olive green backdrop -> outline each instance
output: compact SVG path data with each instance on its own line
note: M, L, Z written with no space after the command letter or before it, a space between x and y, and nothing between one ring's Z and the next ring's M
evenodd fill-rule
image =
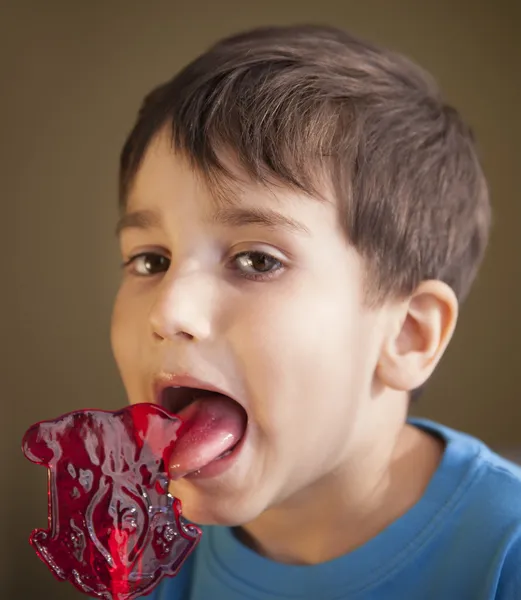
M125 400L109 350L108 333L111 305L118 279L118 256L113 231L116 214L116 173L118 152L144 94L219 37L239 29L260 24L317 21L339 25L411 55L439 78L449 100L457 105L476 130L492 189L495 209L495 227L488 257L479 280L463 312L458 334L417 411L468 431L508 453L521 445L521 404L518 384L521 373L521 313L520 88L519 84L521 23L519 2L467 0L262 0L179 1L53 0L0 0L0 122L1 332L2 405L0 509L1 521L0 600L22 600L79 598L71 585L56 583L26 543L31 528L46 525L45 470L26 462L19 449L19 441L29 424L83 406L119 407Z

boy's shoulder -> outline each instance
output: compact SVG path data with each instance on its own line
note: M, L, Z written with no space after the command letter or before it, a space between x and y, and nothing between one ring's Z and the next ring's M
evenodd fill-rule
M435 503L441 499L435 518L438 522L436 528L438 534L430 538L424 557L428 562L436 556L446 573L452 565L459 567L452 570L456 577L459 569L461 579L471 578L487 580L493 595L482 597L521 600L521 466L495 452L478 438L427 419L410 419L411 423L442 438L446 446L443 458L423 499Z
M475 437L435 422L423 419L411 419L412 423L442 437L447 445L437 476L442 483L444 479L448 482L455 477L460 479L455 481L453 510L445 525L447 535L461 548L475 552L467 559L470 565L478 554L492 567L491 561L495 561L498 580L498 598L512 598L521 599L521 466L495 452L483 442Z
M451 489L452 516L446 520L446 526L481 534L482 544L495 544L502 535L513 538L521 536L521 466L498 454L476 437L426 419L411 419L411 423L440 437L444 440L446 448L440 465L432 480L431 485L425 494L434 498L440 489Z
M446 447L437 475L439 486L455 478L460 478L462 500L472 504L487 506L490 510L487 514L492 518L503 518L508 519L511 515L519 524L521 520L521 466L495 452L478 438L427 419L411 419L410 423L442 438Z

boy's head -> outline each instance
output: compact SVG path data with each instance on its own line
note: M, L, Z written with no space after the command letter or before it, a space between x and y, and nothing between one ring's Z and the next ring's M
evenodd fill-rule
M454 109L444 104L432 79L407 60L329 27L301 26L257 29L220 42L147 97L122 153L120 180L122 220L119 234L126 267L114 313L113 340L115 355L131 402L154 401L159 379L185 373L219 387L241 404L247 416L246 433L220 476L182 479L176 489L190 518L202 522L242 523L342 467L384 453L403 425L409 392L421 386L433 371L453 333L459 303L471 287L486 245L490 218L487 188L470 132Z

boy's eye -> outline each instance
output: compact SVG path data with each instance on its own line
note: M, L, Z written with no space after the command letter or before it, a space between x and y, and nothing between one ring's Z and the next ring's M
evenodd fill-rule
M232 260L232 267L240 272L243 277L257 280L266 279L273 276L283 268L283 264L279 260L267 253L256 251L245 251L234 256Z
M170 264L170 259L169 259L163 255L155 253L143 253L132 257L125 263L124 267L130 267L133 274L140 276L149 276L168 271Z
M231 264L230 268L238 272L239 276L245 278L259 281L268 279L276 275L283 270L284 266L279 260L267 253L258 251L244 251L234 256L231 260ZM133 275L147 277L166 272L169 268L171 263L170 259L161 254L152 252L146 252L131 257L124 265Z

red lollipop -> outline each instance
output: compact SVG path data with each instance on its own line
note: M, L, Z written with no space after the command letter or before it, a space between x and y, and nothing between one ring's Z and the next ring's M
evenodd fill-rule
M68 580L84 593L105 600L129 600L150 593L164 576L175 576L200 539L201 529L182 520L180 502L168 493L168 479L165 466L176 440L181 421L160 407L150 404L138 404L113 412L97 410L82 410L66 414L54 420L34 424L25 434L22 447L25 455L30 461L48 467L48 530L38 529L32 532L30 541L39 556L59 580Z

